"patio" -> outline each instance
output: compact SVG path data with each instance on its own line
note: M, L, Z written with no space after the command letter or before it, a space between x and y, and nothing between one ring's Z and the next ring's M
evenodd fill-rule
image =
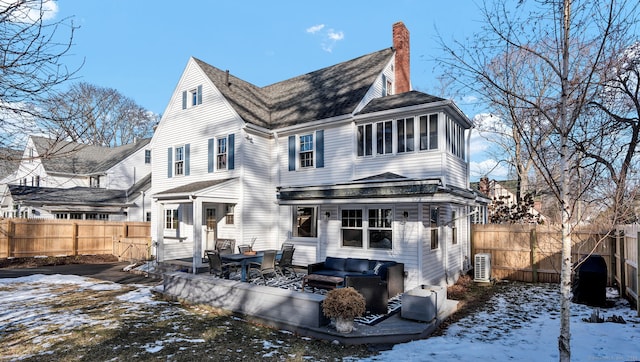
M327 290L307 288L302 292L302 278L305 274L304 269L298 267L294 275L263 280L261 277L251 278L246 282L241 282L239 273L232 273L229 279L216 278L203 269L196 274L188 272L191 261L171 261L174 270L184 270L163 272L163 285L155 291L169 299L185 301L189 303L208 305L242 314L247 320L281 329L288 330L300 335L321 339L336 340L344 344L375 344L398 343L424 338L430 335L440 323L456 310L457 302L448 300L439 308L437 318L430 322L423 322L401 318L400 295L389 300L389 313L385 315L370 315L356 320L354 331L349 334L338 333L331 325L330 320L323 315L321 305Z

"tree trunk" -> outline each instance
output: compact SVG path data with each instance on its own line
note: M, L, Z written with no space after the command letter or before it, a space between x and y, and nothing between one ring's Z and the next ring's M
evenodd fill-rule
M568 122L567 111L567 106L569 87L568 77L569 73L569 47L571 16L571 0L563 0L563 20L562 59L560 113L561 155L560 196L562 205L562 259L560 283L560 301L561 317L560 334L558 340L559 360L569 362L571 358L570 345L571 336L570 331L571 275L571 223L569 197L569 181L570 177L568 141L568 134L571 127Z

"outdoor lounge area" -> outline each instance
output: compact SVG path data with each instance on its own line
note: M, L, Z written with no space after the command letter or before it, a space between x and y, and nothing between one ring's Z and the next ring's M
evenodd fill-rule
M188 272L187 268L163 274L163 286L156 291L166 298L184 301L195 304L203 304L231 311L240 314L248 320L278 328L285 329L301 335L322 339L336 340L345 344L359 344L398 343L427 337L435 330L436 326L456 310L457 302L447 300L436 308L437 317L432 320L403 318L401 313L403 293L396 295L385 301L386 311L377 310L367 312L364 317L356 318L354 332L347 334L336 332L331 320L322 314L322 302L328 290L335 286L318 287L318 283L309 285L307 267L295 266L290 273L281 274L275 273L267 277L255 272L248 272L243 282L242 270L235 268L228 275L220 276L210 274L208 270L201 270L197 273ZM167 261L175 263L180 266L180 261ZM183 265L187 266L188 261L182 260ZM367 288L371 288L371 283L366 283ZM386 283L382 287L386 292Z

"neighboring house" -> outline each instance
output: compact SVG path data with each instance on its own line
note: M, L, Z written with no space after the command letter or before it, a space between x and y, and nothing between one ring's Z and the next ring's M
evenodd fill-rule
M189 60L152 139L153 164L151 193L153 198L152 236L157 243L156 255L159 261L193 256L194 264L201 263L204 250L213 248L215 238L234 238L237 245L255 242L254 249L277 249L285 241L295 244L294 264L305 265L332 256L348 256L375 259L390 259L405 263L407 288L423 284L453 283L460 273L470 268L470 215L489 202L469 187L468 145L471 122L452 101L411 90L409 71L409 33L401 22L393 25L394 46L358 58L264 87L256 86L195 58Z
M23 152L19 150L16 150L8 148L0 148L0 185L14 179L19 166L22 156Z
M497 207L497 202L501 202L504 206L509 207L516 205L517 201L516 193L518 184L518 180L502 180L504 181L492 180L484 177L478 182L472 183L471 187L489 197L493 205L488 205L489 212ZM533 207L529 207L529 214L543 221L547 220L541 212L541 202L539 197L534 193ZM522 197L529 191L524 189ZM488 217L490 219L491 215L489 213Z
M0 209L3 217L49 218L64 219L95 219L125 221L149 221L151 202L147 192L151 185L151 152L148 146L150 139L141 140L134 143L113 148L87 145L35 136L30 136L16 172L4 180Z

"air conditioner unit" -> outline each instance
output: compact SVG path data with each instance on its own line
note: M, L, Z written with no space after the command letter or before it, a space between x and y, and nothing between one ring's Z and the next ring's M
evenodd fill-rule
M483 253L481 254L476 254L474 260L474 281L479 282L489 282L491 275L491 255L487 253Z

